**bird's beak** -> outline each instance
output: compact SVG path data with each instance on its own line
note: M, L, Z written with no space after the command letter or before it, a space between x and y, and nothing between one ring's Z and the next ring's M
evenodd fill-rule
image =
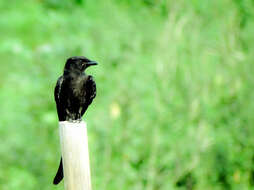
M86 63L87 67L89 66L98 65L98 63L94 61L89 61L91 62Z

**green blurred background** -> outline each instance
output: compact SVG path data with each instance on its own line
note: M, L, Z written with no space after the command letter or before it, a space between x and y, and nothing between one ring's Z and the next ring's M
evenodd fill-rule
M12 0L0 0L0 161L0 190L40 190L63 189L63 185L53 186L52 181L58 166L60 157L57 115L53 95L54 87L57 79L62 73L65 61L69 56L82 55L99 62L100 66L89 69L88 73L93 75L97 83L98 95L88 110L84 119L88 124L89 142L93 190L213 190L226 189L243 190L254 189L254 91L254 0L136 0L28 0L24 1Z

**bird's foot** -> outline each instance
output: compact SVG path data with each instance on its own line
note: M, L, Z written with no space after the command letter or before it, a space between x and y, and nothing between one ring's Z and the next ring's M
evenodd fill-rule
M79 119L72 120L69 122L77 123L81 123L82 119L81 118Z
M77 123L77 120L73 119L69 119L68 121L73 123Z
M67 121L74 123L81 123L82 122L82 118L77 118L79 119L70 119Z

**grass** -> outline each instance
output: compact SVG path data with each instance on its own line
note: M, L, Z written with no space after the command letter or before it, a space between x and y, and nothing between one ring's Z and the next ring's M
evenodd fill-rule
M227 0L203 1L196 0L188 1L156 1L148 0L131 2L127 0L117 1L84 1L30 0L25 3L18 1L0 1L0 55L1 59L0 80L0 139L0 189L4 190L21 189L63 189L63 184L53 188L52 181L60 159L57 117L53 95L53 91L57 78L61 75L66 58L73 55L84 55L99 62L99 66L88 71L96 78L98 94L84 118L88 123L89 143L91 159L93 189L175 190L180 189L214 190L221 189L253 189L254 177L253 125L254 121L253 86L254 82L253 49L254 6L251 0L231 1Z

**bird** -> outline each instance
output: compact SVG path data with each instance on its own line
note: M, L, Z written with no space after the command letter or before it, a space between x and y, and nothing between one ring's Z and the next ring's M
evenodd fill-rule
M97 62L89 60L89 59L83 56L74 56L67 59L65 64L64 69L63 75L58 78L55 88L54 93L58 117L59 121L80 122L82 121L82 117L86 111L88 107L96 96L96 84L92 76L85 73L85 71L88 67L93 66L98 64ZM58 170L54 179L53 184L57 185L63 178L63 169L62 158L61 158Z

